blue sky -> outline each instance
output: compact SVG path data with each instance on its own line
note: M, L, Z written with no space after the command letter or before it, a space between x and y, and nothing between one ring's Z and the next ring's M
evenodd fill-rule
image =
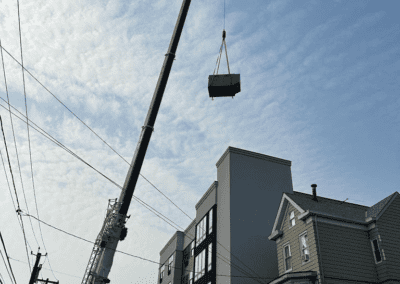
M207 78L213 72L221 43L221 36L224 25L223 1L192 1L142 170L142 174L191 217L195 218L195 205L217 176L215 164L228 145L292 161L293 190L311 193L310 184L317 183L317 195L369 206L399 190L400 99L399 95L400 37L399 2L390 1L226 1L225 30L231 72L241 74L241 92L234 98L208 98ZM71 110L129 162L132 158L181 6L181 1L34 1L20 1L22 41L25 67ZM119 197L119 188L36 132L30 129L35 189L40 218L52 225L86 239L94 241L101 227L108 200ZM129 165L115 154L37 82L25 73L26 89L29 118L100 171L122 186ZM131 201L128 238L117 249L159 262L159 252L176 230L136 202ZM43 236L54 272L61 284L81 281L93 246L42 224ZM3 168L0 177L0 206L4 212L0 218L0 230L5 240L18 283L28 282L30 276L22 234L17 221ZM23 211L36 215L30 167L26 124L13 117L26 200L25 204L15 151L9 113L0 106L18 195ZM117 253L109 278L115 283L157 283L158 265ZM3 47L20 61L17 1L3 0L0 4L0 37ZM134 194L185 229L192 221L140 177ZM3 51L10 103L25 114L21 67ZM39 243L36 243L29 220L23 217L28 239L33 252L39 244L45 253L37 222L31 221ZM46 261L42 272L44 278L54 279ZM0 83L0 97L7 101L3 74ZM11 283L4 266L0 264L0 272L6 283ZM227 73L226 62L223 57L219 73ZM6 160L4 143L0 142L1 153Z

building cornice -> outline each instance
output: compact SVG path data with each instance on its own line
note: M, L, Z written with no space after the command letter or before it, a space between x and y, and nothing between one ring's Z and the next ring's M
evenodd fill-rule
M198 202L195 207L196 209L197 210L201 205L204 201L210 194L213 190L213 189L217 189L218 183L218 181L214 181L209 188L204 194L202 197Z
M228 154L229 153L234 153L251 157L269 161L272 162L289 166L291 166L291 161L278 158L271 156L253 152L233 147L229 146L227 149L218 161L217 160L216 166L219 167L219 166Z

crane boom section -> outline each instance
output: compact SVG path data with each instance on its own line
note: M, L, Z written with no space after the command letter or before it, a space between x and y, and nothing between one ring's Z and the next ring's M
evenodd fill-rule
M125 182L118 201L114 203L108 211L107 215L102 228L97 238L83 278L82 284L94 284L109 283L108 275L111 269L116 249L121 237L121 233L124 227L127 218L127 214L130 204L146 153L151 137L154 125L171 70L175 55L191 0L183 0L181 8L174 30L171 40L159 77L153 96L139 139L131 164L126 177Z

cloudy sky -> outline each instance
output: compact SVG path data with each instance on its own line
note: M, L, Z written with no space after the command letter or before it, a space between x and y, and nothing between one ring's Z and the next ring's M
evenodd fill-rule
M234 98L208 98L207 78L213 72L221 43L221 34L224 27L224 1L192 1L167 86L141 173L193 219L195 215L195 204L217 177L215 164L228 145L292 161L293 190L311 193L310 183L318 184L317 193L322 196L370 206L399 189L400 90L400 25L398 1L260 1L226 0L226 37L231 72L241 74L241 92ZM118 184L123 184L145 119L182 2L181 0L113 1L74 0L64 1L23 0L19 2L24 65L52 94L25 71L25 90L29 118L89 164ZM40 219L65 231L91 241L95 240L103 222L108 200L119 197L120 189L104 177L33 129L29 130L33 173L32 183L27 124L14 116L11 124L3 73L1 69L0 84L0 109L21 211L37 216L35 196ZM41 277L66 283L81 283L93 245L41 224L45 250L36 219L23 217L29 251L47 253ZM23 235L13 203L17 206L4 144L1 138L0 148L5 167L0 163L0 230L5 242L17 283L28 283L30 275ZM117 246L119 250L157 262L160 251L176 230L136 201L131 200L128 238ZM24 87L21 68L8 53L21 63L17 0L0 0L0 35L10 104L25 115ZM157 283L158 264L117 252L109 278L115 283ZM134 195L175 222L181 231L192 221L140 176ZM77 116L123 157L126 161L115 153L71 113ZM13 283L1 259L0 271L5 283ZM221 61L220 73L227 73L226 60ZM18 164L12 126L15 133L20 169ZM34 263L34 256L29 255L29 262ZM49 271L49 260L54 272Z

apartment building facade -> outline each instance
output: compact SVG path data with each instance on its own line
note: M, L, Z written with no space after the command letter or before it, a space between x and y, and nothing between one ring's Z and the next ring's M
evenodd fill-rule
M400 284L400 197L397 191L371 207L359 205L317 196L315 185L313 195L297 192L283 194L272 232L268 238L276 242L278 262L279 277L269 284L282 284L297 283L306 284L314 283L335 284L365 283L393 284Z
M276 214L283 193L293 194L293 188L290 161L269 156L233 147L228 147L216 164L217 170L217 181L214 181L196 205L196 217L184 232L177 231L160 252L160 263L158 283L169 284L187 283L206 284L227 283L232 284L257 283L267 283L279 276L278 265L278 259L275 242L268 239L274 224Z

